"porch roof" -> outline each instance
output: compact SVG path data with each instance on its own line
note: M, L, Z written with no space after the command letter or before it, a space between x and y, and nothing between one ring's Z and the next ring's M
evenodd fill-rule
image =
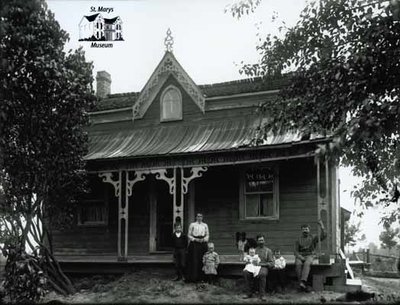
M89 152L85 157L86 160L105 160L135 158L154 156L169 156L185 154L206 153L232 151L246 149L255 149L249 145L255 134L255 128L259 122L257 119L251 118L234 118L236 119L207 122L203 122L199 124L162 125L144 128L119 130L110 130L99 132L90 131L89 140ZM264 147L292 143L298 143L302 142L302 136L298 133L286 133L282 135L269 136L265 142L257 147ZM323 139L323 136L312 135L306 142L313 140Z

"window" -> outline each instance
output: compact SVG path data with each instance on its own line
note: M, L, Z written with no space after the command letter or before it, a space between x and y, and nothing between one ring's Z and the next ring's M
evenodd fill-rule
M278 167L252 167L244 170L242 174L241 189L241 198L240 202L241 204L240 213L241 219L260 219L273 220L279 218L279 197L278 174Z
M84 226L103 225L107 225L108 221L108 213L105 202L102 200L92 199L94 200L85 200L80 202L78 212L78 225Z
M161 111L161 116L160 120L163 121L182 120L182 99L181 92L174 86L170 86L166 88L161 96L161 106L160 113Z

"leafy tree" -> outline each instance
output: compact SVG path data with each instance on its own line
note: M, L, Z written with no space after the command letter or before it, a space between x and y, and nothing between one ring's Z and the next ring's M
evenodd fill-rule
M349 222L347 222L345 223L344 234L344 244L347 245L351 246L355 246L357 242L357 234L360 233L360 223L354 224L349 224Z
M395 247L398 243L398 239L400 230L399 228L394 229L389 226L386 226L379 236L379 238L381 242L381 246L390 250Z
M361 223L360 221L351 223L348 221L346 221L344 227L344 244L348 246L354 247L359 241L363 241L367 240L365 234L361 234L361 230L360 227Z
M74 214L75 194L83 190L85 185L84 164L82 157L86 152L87 136L83 129L88 123L87 113L94 100L92 92L92 64L86 62L82 49L64 52L64 46L69 37L55 19L53 13L49 11L44 0L11 0L0 2L0 150L0 182L2 186L2 199L0 203L2 250L8 258L7 264L23 268L29 272L43 272L48 284L59 292L68 293L73 291L72 284L62 271L52 252L51 232L53 228L65 227L74 223ZM13 282L8 286L19 285L23 271L10 273L16 277L6 279ZM25 253L28 249L35 250L35 259ZM25 267L38 260L42 262L33 268ZM32 282L28 273L25 283ZM30 294L26 297L33 301L35 297Z
M241 72L253 77L263 77L265 81L283 74L289 79L289 85L281 90L278 98L266 102L261 108L261 113L269 118L263 126L257 143L261 142L272 133L280 133L289 130L298 130L306 136L313 134L328 135L333 141L319 146L316 153L337 162L340 158L345 166L351 166L355 175L364 177L362 187L353 193L364 208L378 204L391 205L399 203L400 193L397 188L400 178L400 148L398 144L400 136L400 2L396 0L320 0L308 4L301 14L300 19L294 27L285 28L285 33L280 37L268 35L257 48L261 57L260 63L243 65ZM254 1L242 1L237 5L230 8L236 17L246 12L245 2L250 11L259 5ZM386 224L400 219L400 205L397 209L383 220Z

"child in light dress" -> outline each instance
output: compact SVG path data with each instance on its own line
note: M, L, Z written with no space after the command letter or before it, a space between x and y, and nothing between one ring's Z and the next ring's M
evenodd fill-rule
M249 272L253 274L254 278L255 277L259 274L261 267L259 264L260 264L261 260L259 256L255 253L255 248L249 248L249 253L244 256L244 259L243 259L246 264L244 270Z
M214 244L212 243L208 243L208 250L203 256L203 267L202 269L205 275L206 279L209 284L216 284L217 280L217 276L218 272L217 271L219 263L220 263L219 256L214 250Z

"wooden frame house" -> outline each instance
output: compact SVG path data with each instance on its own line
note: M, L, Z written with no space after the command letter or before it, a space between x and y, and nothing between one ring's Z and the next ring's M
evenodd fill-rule
M316 159L315 152L318 144L328 142L329 138L313 135L307 137L294 133L268 137L262 144L252 145L261 119L256 111L260 103L273 98L284 84L283 78L267 83L257 80L244 80L208 85L197 85L183 69L172 52L168 50L141 91L137 93L109 94L111 78L107 72L99 72L97 87L102 98L95 111L90 114L91 124L89 130L90 148L86 157L90 178L91 193L81 197L76 228L69 232L54 232L54 246L60 261L66 264L76 262L172 262L171 247L171 235L174 222L180 221L186 230L190 222L194 221L196 211L202 212L210 230L210 237L226 265L240 263L236 243L236 232L246 232L248 237L254 237L259 233L265 233L267 246L273 249L278 248L293 262L293 246L303 223L311 224L312 232L317 233L317 220L322 217L329 236L321 245L319 252L324 255L326 265L332 266L341 242L340 208L338 198L337 169L335 165Z

